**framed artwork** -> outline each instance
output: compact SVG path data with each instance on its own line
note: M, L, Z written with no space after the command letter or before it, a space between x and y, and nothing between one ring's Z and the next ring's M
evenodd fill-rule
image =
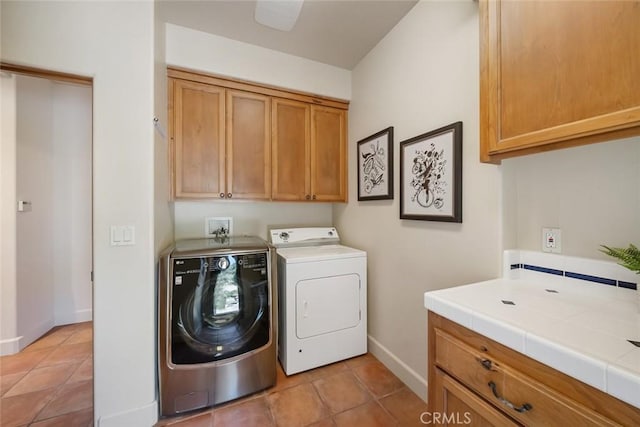
M462 223L462 122L456 122L449 125L400 142L400 219L437 221Z
M357 148L358 194L358 201L393 199L393 127L389 127L385 129L359 141Z

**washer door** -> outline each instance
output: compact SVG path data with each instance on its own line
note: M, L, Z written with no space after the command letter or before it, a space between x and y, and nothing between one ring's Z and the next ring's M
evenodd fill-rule
M267 258L265 253L258 254L234 255L182 260L184 264L192 264L182 269L181 279L174 280L173 321L172 360L174 364L187 364L211 362L235 356L242 353L256 349L268 343L270 334ZM177 268L175 279L179 278Z

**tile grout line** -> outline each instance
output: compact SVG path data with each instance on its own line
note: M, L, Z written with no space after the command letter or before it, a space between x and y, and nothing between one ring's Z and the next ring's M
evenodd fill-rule
M10 388L5 391L1 397L2 399L22 396L26 394L47 391L51 390L51 393L46 395L42 408L33 414L33 415L24 425L29 426L43 421L50 420L75 413L89 410L93 411L93 400L91 403L91 407L76 411L71 411L55 415L39 420L38 418L60 394L65 386L73 383L68 383L85 361L94 356L92 352L81 359L68 361L51 365L47 365L41 366L43 362L51 356L55 351L63 346L70 339L77 334L82 332L87 329L83 328L76 328L61 341L51 345L40 348L36 348L29 351L29 346L18 353L5 357L11 357L13 356L27 358L31 355L32 351L37 351L42 352L43 356L27 370L13 373L16 374L23 374ZM63 382L54 386L17 394L14 396L7 396L8 393L29 375L40 369L56 369L66 365L75 365L72 371ZM69 325L63 325L50 331L30 345L36 344L40 340L45 339ZM76 344L93 343L93 334L91 334L91 339L86 341L81 341ZM91 370L91 378L84 381L93 381L93 370ZM0 371L0 377L4 376ZM93 329L92 323L89 328ZM92 421L89 426L94 422Z
M88 357L93 357L92 353L91 355L87 356L78 363L76 368L63 383L56 386L56 390L51 397L38 413L33 418L29 425L33 424L34 422L38 422L47 420L52 419L59 416L64 416L74 411L63 414L54 415L50 417L38 420L39 415L48 408L48 407L62 392L63 387L69 383L68 381L72 378L75 373L80 367ZM56 349L60 348L66 342L78 332L76 331L67 337L61 342L57 346L56 344ZM93 401L92 403L92 411L93 409ZM92 381L93 379L93 372L92 374ZM56 364L51 366L57 366ZM33 368L34 370L37 366Z
M24 375L3 394L2 397L11 397L18 396L24 394L45 390L50 388L54 388L60 386L61 384L57 386L47 387L40 389L32 390L21 393L15 394L12 396L7 395L24 380L29 375L35 371L43 369L54 368L60 367L66 365L78 365L74 371L75 372L79 367L79 363L69 363L47 366L41 366L37 365L27 371L23 371ZM73 376L73 372L65 381L65 382Z
M321 419L314 422L319 422L327 419L334 420L334 415L328 403L322 396L317 387L315 383L328 377L323 377L317 378L312 378L309 383L314 391L316 395L326 410L329 415L326 417ZM341 374L338 372L328 376L330 377L336 375Z

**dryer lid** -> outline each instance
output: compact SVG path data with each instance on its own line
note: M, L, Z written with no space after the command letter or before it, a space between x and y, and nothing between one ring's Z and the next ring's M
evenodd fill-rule
M310 262L351 258L366 257L366 252L361 250L341 245L323 245L321 246L291 247L281 248L277 249L278 254L287 264L305 262Z

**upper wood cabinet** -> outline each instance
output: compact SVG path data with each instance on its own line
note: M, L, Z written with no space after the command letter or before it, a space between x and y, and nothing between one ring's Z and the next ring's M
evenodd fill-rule
M226 108L227 112L226 127L226 168L227 198L270 199L271 195L271 153L270 148L271 134L270 99L262 95L235 90L228 90L226 96Z
M340 109L311 105L311 112L310 174L311 178L311 195L313 200L324 201L346 201L346 119L346 112Z
M224 132L225 112L225 89L189 81L169 80L170 117L174 117L171 133L175 135L173 139L174 149L174 193L176 198L206 198L217 197L226 191L225 182L225 136Z
M480 0L480 116L481 162L498 162L503 158L636 135L640 134L640 50L640 1L598 1L590 2L568 1L521 1Z
M273 133L272 144L273 160L272 164L273 182L273 200L305 200L331 202L346 202L346 110L314 105L283 99L273 99Z
M310 105L306 103L278 98L273 98L272 103L272 195L274 200L288 201L311 200L309 161L310 157Z
M176 198L228 198L269 199L271 195L270 176L270 105L269 98L261 95L204 84L176 79L169 82L173 89L174 163L174 192Z
M174 198L198 198L341 202L346 201L347 102L207 75L169 67L169 131L171 142Z

